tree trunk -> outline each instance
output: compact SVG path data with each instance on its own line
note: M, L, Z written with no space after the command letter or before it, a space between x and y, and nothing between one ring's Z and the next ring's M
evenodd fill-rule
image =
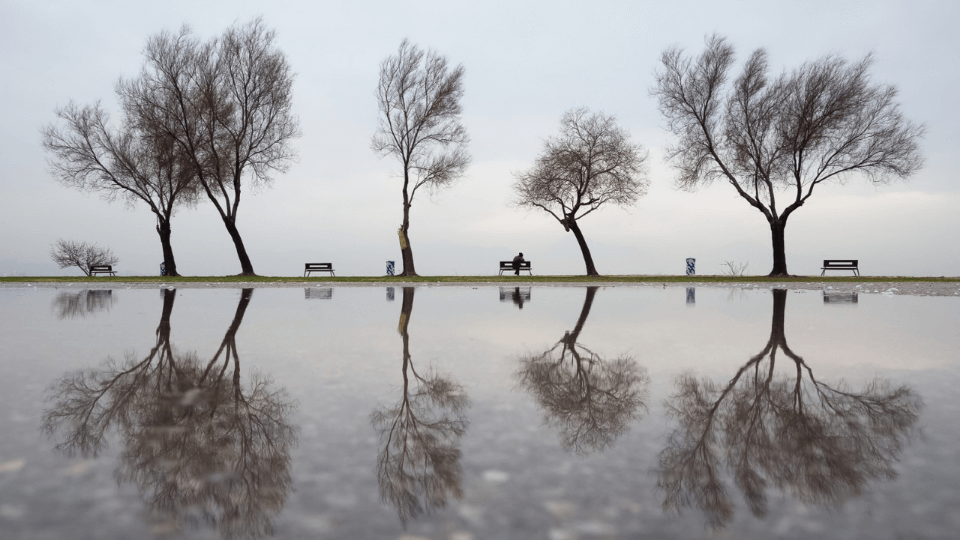
M780 345L785 344L785 308L787 289L772 289L773 301L773 312L771 328L771 336L770 341L775 344Z
M409 226L409 204L404 204L404 214L403 223L399 232L399 238L403 268L403 271L397 276L418 276L415 269L413 256L408 234Z
M162 289L163 304L161 320L156 332L158 343L169 343L170 327L170 321L176 293L176 289Z
M223 216L223 221L235 245L242 270L239 275L252 276L256 275L254 271L250 260L245 249L241 236L232 219Z
M234 318L224 337L224 342L229 341L235 341L235 337L253 293L253 288L245 288L241 290L241 295L235 314Z
M567 222L570 229L574 234L582 252L586 268L586 276L599 276L584 237L576 221L572 218L568 217Z
M590 312L594 298L599 287L593 286L591 287L587 287L586 294L580 315L573 331L569 334L574 344L576 342Z
M415 291L415 287L402 287L402 297L401 314L398 326L398 331L401 335L406 336L413 305Z
M236 335L252 296L254 288L243 288L234 318L226 332L219 348L207 365L197 384L201 387L220 357L224 352L223 367L215 377L215 381L221 380L230 362L232 356L235 368L234 375L235 391L238 391L239 377L239 359L236 350Z
M402 302L400 319L398 325L398 332L401 334L403 346L403 367L405 391L408 384L407 374L406 370L410 359L409 342L408 327L413 305L415 291L415 287L403 287L402 292Z
M788 275L785 253L785 221L776 220L770 221L770 225L772 236L773 258L773 268L768 277L788 277Z
M156 229L160 237L162 249L165 270L167 276L176 277L181 276L177 271L176 263L174 257L170 240L171 236L171 228L169 220L160 219Z

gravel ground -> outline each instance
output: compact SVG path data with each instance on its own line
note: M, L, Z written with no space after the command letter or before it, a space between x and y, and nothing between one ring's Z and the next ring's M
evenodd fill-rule
M960 296L960 282L867 282L855 283L833 282L787 282L725 283L721 282L689 283L660 283L656 282L634 283L588 282L564 283L526 282L522 280L505 280L501 282L426 283L420 282L409 284L415 287L492 287L509 286L552 287L584 287L588 286L637 288L644 287L686 287L761 289L818 290L840 293L847 293L929 296ZM47 289L148 289L167 288L190 289L221 288L278 288L363 287L401 287L409 285L396 282L367 282L363 283L311 281L307 282L203 283L133 283L113 282L100 284L92 283L0 283L0 289L42 288Z

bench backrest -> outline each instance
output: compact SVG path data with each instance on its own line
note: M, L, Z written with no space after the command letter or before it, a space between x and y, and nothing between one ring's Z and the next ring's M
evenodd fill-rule
M500 261L500 269L513 269L513 261ZM525 261L520 263L519 268L522 269L529 269L531 266L531 261Z
M858 260L823 260L823 267L827 268L834 267L838 268L853 267L858 267Z
M305 263L305 270L328 270L332 268L332 263Z
M101 272L108 272L112 271L112 265L95 265L90 267L91 272L92 271Z

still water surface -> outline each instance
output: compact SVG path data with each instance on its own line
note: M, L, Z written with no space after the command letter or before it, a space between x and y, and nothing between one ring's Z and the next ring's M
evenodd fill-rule
M960 302L952 298L869 295L825 295L821 292L629 287L507 287L476 287L126 290L0 289L0 538L431 538L457 540L500 538L836 538L947 539L960 528Z

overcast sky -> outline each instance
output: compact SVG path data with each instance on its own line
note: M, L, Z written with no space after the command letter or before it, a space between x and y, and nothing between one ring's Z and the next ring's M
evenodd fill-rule
M960 3L951 1L699 2L397 2L86 1L67 2L0 0L0 275L80 275L79 270L60 270L49 258L50 245L60 237L108 245L120 259L119 275L155 275L163 258L153 216L144 205L130 207L62 186L50 174L38 131L70 100L117 111L116 80L135 76L143 64L142 49L149 35L189 25L203 40L218 35L231 24L262 16L296 73L293 105L304 135L294 142L300 160L266 190L244 192L237 223L256 271L262 275L301 275L304 262L333 262L338 275L383 275L386 260L401 261L396 233L403 213L396 163L370 151L370 139L377 125L376 87L379 64L405 37L466 67L463 124L471 137L472 166L455 186L432 199L418 192L411 214L411 243L420 275L495 275L498 261L523 251L537 274L584 274L584 264L575 238L546 214L511 207L513 173L529 168L567 109L582 106L616 116L635 142L650 150L650 192L631 208L608 207L580 221L600 274L682 274L686 257L696 257L698 274L719 274L724 261L749 263L748 273L766 274L772 266L770 232L763 216L721 182L692 194L673 188L674 171L663 160L663 148L672 141L649 92L662 50L674 44L699 54L706 34L727 35L742 62L755 48L764 47L777 73L832 52L852 60L874 52L873 79L898 86L902 112L928 127L922 146L926 166L908 181L875 187L857 176L842 185L823 185L789 220L786 232L787 263L792 274L818 274L822 259L857 258L863 275L960 275L960 179L956 159L960 136ZM183 275L226 275L240 272L235 248L210 202L174 216L172 245Z

